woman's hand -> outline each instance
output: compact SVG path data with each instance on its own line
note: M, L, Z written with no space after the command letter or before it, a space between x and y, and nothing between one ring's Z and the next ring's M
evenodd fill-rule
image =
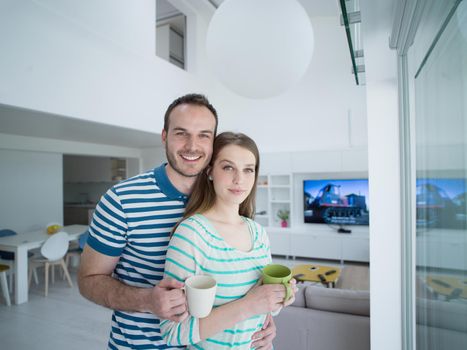
M286 293L285 287L281 284L270 284L262 285L262 279L260 279L256 285L247 293L244 299L247 304L248 309L252 315L264 314L275 311L282 307Z
M289 299L283 303L283 306L286 307L292 304L295 300L295 295L298 290L298 288L296 285L296 280L292 278L289 282L289 283L291 287L291 295Z

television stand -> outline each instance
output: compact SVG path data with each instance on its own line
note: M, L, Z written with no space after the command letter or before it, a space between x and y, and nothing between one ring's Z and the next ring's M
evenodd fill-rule
M272 254L293 257L334 260L339 261L348 261L369 262L369 233L355 228L351 234L342 234L338 233L336 228L323 227L318 224L312 227L290 228L280 228L272 227L266 228L270 241Z
M339 233L346 234L350 234L352 231L350 229L346 229L342 227L341 227L336 231Z

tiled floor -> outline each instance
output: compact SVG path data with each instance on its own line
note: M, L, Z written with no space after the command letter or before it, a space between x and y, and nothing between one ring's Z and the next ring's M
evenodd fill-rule
M43 296L43 282L38 286L32 285L29 297L29 302L19 305L6 306L0 298L0 349L11 350L36 349L59 350L65 349L74 350L97 350L105 349L110 328L111 311L90 302L80 296L76 282L76 269L71 271L74 287L69 289L66 283L58 277L54 285L50 285L48 298ZM300 259L294 260L276 256L272 261L292 267L297 264L317 262L312 260ZM335 265L339 262L319 261L320 264ZM40 281L44 277L39 273Z
M33 284L29 295L29 302L19 305L5 306L2 300L0 304L0 348L7 350L39 349L56 350L68 349L72 350L95 349L105 349L109 332L111 311L90 302L80 296L76 282L76 271L71 271L74 288L69 288L65 282L58 278L54 285L50 285L48 298L44 296L43 283L38 286Z

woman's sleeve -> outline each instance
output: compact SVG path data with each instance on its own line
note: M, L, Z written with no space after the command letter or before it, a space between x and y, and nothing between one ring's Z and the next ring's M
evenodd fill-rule
M165 267L164 278L171 278L183 282L190 276L197 274L197 265L201 261L198 252L199 247L197 245L199 241L198 230L190 223L184 220L177 228L170 241L167 253ZM184 321L178 322L167 320L161 320L160 325L161 334L167 345L172 346L194 344L200 342L199 327L199 320L190 315Z
M262 225L257 224L258 230L260 237L261 244L263 245L265 253L268 257L268 260L270 264L272 262L272 260L269 237L265 229Z

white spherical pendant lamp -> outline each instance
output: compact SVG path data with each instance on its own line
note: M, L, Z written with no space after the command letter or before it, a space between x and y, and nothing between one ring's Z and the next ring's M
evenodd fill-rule
M307 70L312 56L314 43L313 30L308 14L296 0L225 0L216 11L209 25L206 44L208 58L215 73L226 86L239 95L251 98L265 98L279 95L298 82Z

